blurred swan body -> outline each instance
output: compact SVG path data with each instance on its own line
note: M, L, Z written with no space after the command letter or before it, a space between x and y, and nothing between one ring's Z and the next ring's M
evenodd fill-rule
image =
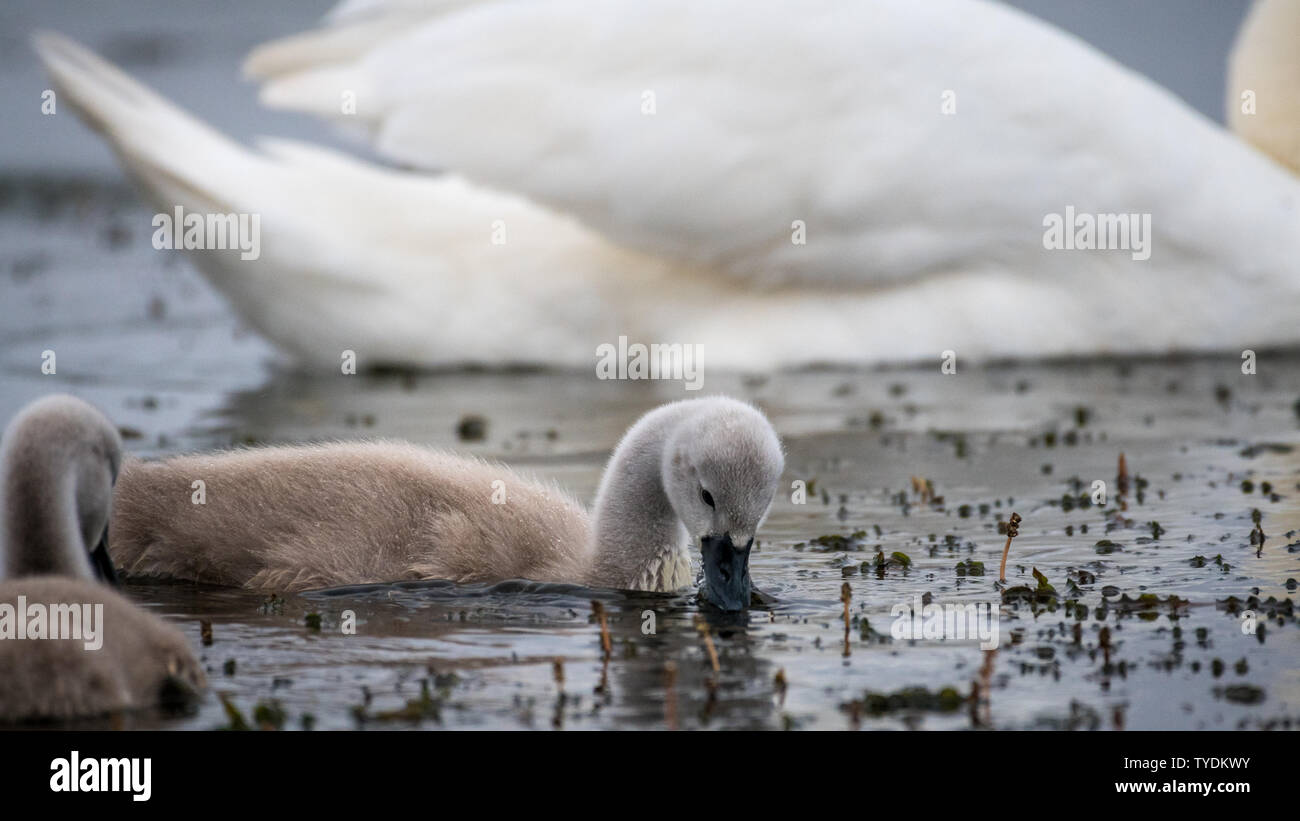
M1290 0L1257 0L1248 13L1239 32L1229 61L1226 104L1227 120L1233 131L1295 173L1300 173L1300 46L1300 4Z
M90 549L99 542L109 521L113 481L120 463L120 441L116 430L96 409L70 396L51 396L29 405L11 422L0 445L0 503L4 504L0 535L0 635L5 633L4 619L26 620L32 607L41 608L79 633L76 637L20 639L8 634L0 643L0 723L91 717L186 700L205 687L205 675L182 633L97 581ZM54 632L56 618L48 614L44 632Z
M521 476L505 467L394 441L255 449L128 463L117 485L109 551L127 573L280 591L425 578L481 583L520 578L662 592L679 590L692 584L691 551L701 548L705 597L727 610L749 606L748 558L751 542L772 501L784 463L779 440L761 411L727 398L703 398L667 404L647 414L630 429L609 460L591 515L559 489ZM193 504L190 488L196 479L205 482L205 504Z
M1194 112L1173 95L1066 34L1014 10L982 0L775 3L770 0L661 0L632 7L587 0L421 4L370 0L341 6L324 28L259 48L247 62L268 104L317 113L368 133L380 151L403 163L453 172L436 178L379 168L320 149L277 141L254 153L226 140L67 41L45 38L37 46L60 87L163 208L262 213L263 252L255 263L218 252L195 253L196 263L253 326L301 359L337 367L341 350L355 350L360 363L426 366L528 364L591 367L598 346L618 339L701 344L710 368L750 368L933 359L950 350L970 359L1261 348L1300 341L1290 308L1300 296L1300 183L1287 168ZM1275 99L1298 85L1285 63L1266 58L1278 28L1300 35L1297 4L1261 0L1234 53L1236 63L1268 78L1268 134L1299 125ZM1143 250L1116 219L1151 227ZM1092 233L1070 244L1052 240L1053 231ZM1094 222L1064 224L1067 209ZM1095 248L1098 229L1117 247Z

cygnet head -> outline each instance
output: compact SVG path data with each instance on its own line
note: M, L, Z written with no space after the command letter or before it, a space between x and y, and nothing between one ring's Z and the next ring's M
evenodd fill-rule
M749 607L751 595L749 557L754 538L770 508L785 464L779 439L764 414L751 406L731 399L700 399L698 411L687 415L669 436L663 453L662 470L663 487L671 505L694 543L700 546L705 583L700 593L712 604L729 612Z
M53 395L33 402L18 413L5 429L0 445L0 579L37 575L54 575L117 582L107 550L107 533L114 485L122 459L121 440L117 430L102 413L84 401L68 395Z

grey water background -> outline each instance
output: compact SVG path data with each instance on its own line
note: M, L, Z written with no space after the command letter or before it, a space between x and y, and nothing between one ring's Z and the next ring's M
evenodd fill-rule
M708 375L707 390L747 398L765 408L789 452L786 482L812 482L806 505L780 495L753 558L754 579L777 602L736 619L704 614L689 596L648 596L559 586L391 584L280 597L187 585L132 584L132 598L182 627L202 656L213 686L193 716L128 716L125 725L207 729L233 723L223 699L248 721L296 727L606 728L1294 728L1300 725L1300 632L1290 605L1300 573L1300 357L1262 353L1257 375L1242 375L1236 351L1217 358L1034 364L963 370L956 378L916 369ZM144 457L242 444L391 436L506 461L590 499L611 446L640 412L685 394L672 383L601 382L584 373L457 373L331 377L294 372L248 331L180 254L150 248L149 210L124 180L107 148L67 112L42 118L38 100L46 84L25 41L34 28L54 28L81 40L215 126L245 140L265 132L345 146L320 123L259 109L237 66L251 45L311 24L328 4L153 2L97 4L9 0L0 11L0 103L6 113L0 156L0 419L51 390L70 391L95 402L120 424L131 452ZM1224 60L1245 3L1205 2L1022 2L1220 118ZM927 594L938 602L995 603L1001 615L1001 646L991 655L973 643L891 639L892 608ZM996 524L1014 510L1025 518L1008 567L1009 584L1034 587L1037 568L1060 594L1054 603L1002 602L993 582L1003 543ZM485 416L489 434L480 442L460 441L456 425L467 413ZM607 609L615 652L604 661L591 601ZM1111 486L1107 506L1080 506L1079 499L1098 478ZM930 505L911 492L912 476L930 479L943 502ZM1133 474L1123 510L1115 494L1119 453ZM1237 611L1251 598L1264 630L1245 631ZM696 618L702 618L720 659L714 675ZM876 567L876 553L906 553L911 564ZM58 374L39 373L40 353L57 350ZM1262 549L1250 542L1256 510L1266 539ZM339 630L348 610L359 617L356 636ZM845 582L852 592L846 633L840 597ZM212 623L212 644L201 646L201 620ZM971 560L985 564L983 575L961 574Z

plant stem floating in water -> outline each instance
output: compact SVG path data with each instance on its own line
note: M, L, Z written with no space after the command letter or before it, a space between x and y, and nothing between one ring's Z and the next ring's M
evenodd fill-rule
M1005 583L1005 571L1012 540L1018 535L1018 527L1021 522L1021 517L1014 511L1011 515L1006 528L1007 537L1001 562L999 576L999 581Z
M1120 452L1118 460L1117 477L1117 501L1120 510L1127 510L1127 506L1125 498L1129 487L1129 477L1124 453Z
M850 646L850 618L851 588L848 582L843 582L841 590L841 600L843 604L844 638L844 642L843 657L849 657L851 653Z
M696 615L695 626L703 638L709 660L713 672L716 677L720 672L720 667L716 650L708 626L703 619Z
M612 643L607 623L606 613L602 603L598 601L591 601L593 614L597 619L600 626L600 634L604 661L610 660L612 652Z

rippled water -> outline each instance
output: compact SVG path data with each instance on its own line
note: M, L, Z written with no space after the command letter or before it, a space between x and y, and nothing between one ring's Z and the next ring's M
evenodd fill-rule
M194 714L186 717L134 716L113 725L211 729L243 720L295 727L680 728L1219 728L1300 726L1300 633L1289 605L1300 571L1300 356L1260 354L1257 375L1243 375L1235 351L1215 358L968 368L946 377L937 368L707 375L706 390L751 399L768 413L788 448L786 481L811 483L806 505L780 495L752 559L754 583L774 600L740 617L703 613L690 595L660 596L521 582L461 587L438 581L347 588L280 597L185 585L131 584L130 596L179 625L202 652L213 687ZM588 373L461 373L343 377L296 374L270 363L270 348L245 331L180 256L150 250L147 214L124 188L17 179L0 187L0 417L47 391L68 390L94 401L121 424L135 453L146 456L232 445L391 435L504 460L591 498L610 447L640 412L685 394L679 385L597 381ZM1000 606L1000 648L987 654L973 641L891 640L891 608L927 593L936 603L991 602ZM1014 510L1023 518L1008 566L1008 585L1036 586L1035 567L1056 588L1057 604L1003 604L994 583L1004 541L996 526ZM457 422L471 412L489 420L484 442L458 442ZM1252 597L1263 629L1249 634L1227 600ZM1073 504L1097 479L1108 483L1106 508ZM613 651L605 662L593 600L606 610ZM911 566L875 567L876 549L907 554ZM929 479L942 504L922 503L911 477ZM1123 452L1131 479L1118 510L1117 461ZM57 351L58 374L39 374L43 350ZM846 581L852 593L847 644L840 590ZM982 561L986 574L960 576L957 564ZM1250 543L1256 509L1265 539L1262 550ZM340 631L344 610L356 614L355 636ZM202 620L211 623L211 644L200 648ZM704 632L719 658L713 674ZM863 532L840 543L816 538Z

